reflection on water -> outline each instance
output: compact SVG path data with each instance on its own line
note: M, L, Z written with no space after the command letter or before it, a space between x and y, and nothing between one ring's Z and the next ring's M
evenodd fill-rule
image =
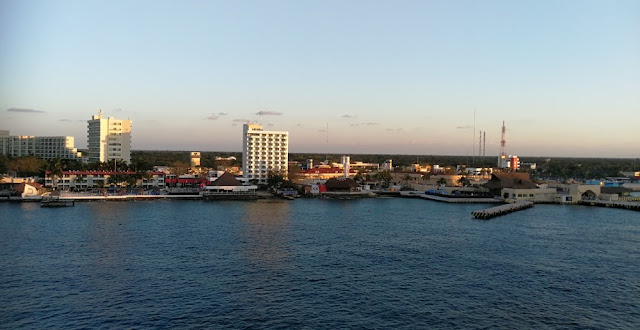
M242 218L242 225L241 238L244 242L243 249L243 253L248 262L257 267L275 270L280 269L287 266L287 261L291 256L291 249L290 242L292 239L290 232L290 225L292 220L290 202L284 201L274 201L268 200L255 203L246 203L242 209L246 212Z
M78 203L74 208L42 209L36 204L0 204L0 327L14 328L408 328L609 328L637 328L640 280L639 225L637 212L614 209L543 205L489 221L474 221L469 214L478 205L451 205L413 199L388 199L341 201L299 199L294 201L221 202L167 201L120 203Z

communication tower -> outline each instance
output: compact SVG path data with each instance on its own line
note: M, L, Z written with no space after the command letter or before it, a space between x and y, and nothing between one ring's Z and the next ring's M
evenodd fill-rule
M506 130L505 123L503 120L503 123L501 133L501 142L500 140L501 152L498 161L498 167L502 168L506 167L503 165L506 160Z

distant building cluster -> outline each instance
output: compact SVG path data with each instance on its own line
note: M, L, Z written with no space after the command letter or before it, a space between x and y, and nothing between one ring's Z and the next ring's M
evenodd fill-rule
M49 171L45 173L44 186L64 191L91 191L139 189L150 189L155 194L199 195L208 199L256 199L258 186L269 187L275 194L285 198L293 198L296 194L324 195L350 199L355 196L367 196L371 193L408 192L416 196L429 195L435 198L492 198L509 202L522 201L553 203L574 203L581 200L640 200L640 172L625 172L623 177L608 177L604 180L589 180L585 183L549 181L532 181L527 171L536 169L536 163L521 163L518 156L506 154L506 128L503 121L500 153L495 167L442 166L438 164L413 163L394 166L393 159L386 159L380 164L355 160L344 154L339 162L313 160L289 161L289 132L265 130L260 124L244 124L242 130L242 167L237 166L235 157L216 156L217 168L202 167L202 152L190 151L188 163L165 164L147 172L118 171L115 163L108 166L109 170L89 171ZM2 154L17 157L31 155L46 159L75 159L90 163L118 161L131 163L131 145L132 121L103 116L101 111L88 120L87 133L88 151L83 155L74 146L74 138L69 136L12 136L9 131L0 131L0 150ZM17 182L13 178L8 182L0 182L5 185L24 184L19 187L21 196L42 193L43 187L31 181Z
M114 160L131 163L131 134L132 120L116 119L112 117L103 118L101 109L98 115L94 115L88 122L87 133L88 151L85 156L74 147L74 137L70 136L12 136L9 131L5 130L0 131L0 150L3 155L12 157L33 156L45 159L62 159L79 160L86 163L107 162Z

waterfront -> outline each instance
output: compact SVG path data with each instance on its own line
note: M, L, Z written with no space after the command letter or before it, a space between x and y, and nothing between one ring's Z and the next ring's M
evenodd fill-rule
M473 220L470 213L483 205L453 205L413 199L381 198L349 201L315 200L236 202L168 201L118 203L100 202L77 203L75 208L43 209L36 203L0 203L0 325L7 328L97 328L198 327L221 328L334 328L347 327L370 328L543 328L632 328L640 324L640 243L640 217L637 212L580 206L541 205L488 221Z

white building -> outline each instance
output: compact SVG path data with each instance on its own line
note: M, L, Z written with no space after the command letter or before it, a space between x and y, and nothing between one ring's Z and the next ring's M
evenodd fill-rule
M131 129L132 121L116 119L112 117L103 118L101 109L99 114L94 116L88 122L88 162L107 162L111 160L121 160L130 163L131 159Z
M385 171L392 171L394 170L393 165L392 159L389 159L385 161L382 167L382 170Z
M81 154L74 146L74 137L68 136L13 136L9 135L9 131L0 131L0 150L3 155L17 157L28 156L30 155L45 159L66 159L81 160Z
M190 155L190 166L191 168L200 167L201 161L201 153L199 152L191 152Z
M286 178L288 171L288 132L280 131L264 131L262 126L257 124L243 124L243 157L242 162L244 177L256 180L260 183L266 183L270 172L278 174Z

